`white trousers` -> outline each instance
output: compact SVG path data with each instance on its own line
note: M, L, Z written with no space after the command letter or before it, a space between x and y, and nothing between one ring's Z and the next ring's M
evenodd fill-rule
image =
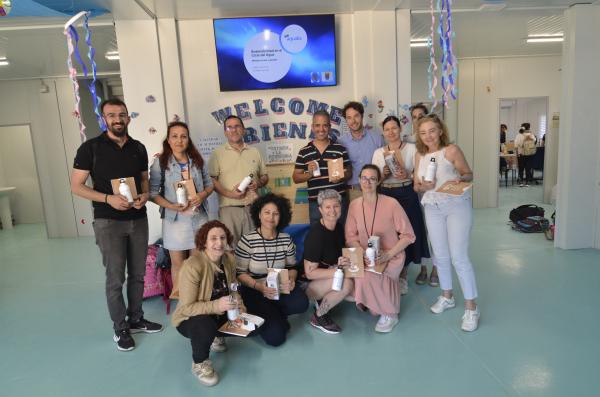
M472 226L472 213L471 200L459 199L458 198L438 204L424 204L425 218L429 237L438 271L441 290L452 290L452 275L451 264L455 268L462 291L465 299L474 299L478 296L474 271L468 253L469 249L470 233Z

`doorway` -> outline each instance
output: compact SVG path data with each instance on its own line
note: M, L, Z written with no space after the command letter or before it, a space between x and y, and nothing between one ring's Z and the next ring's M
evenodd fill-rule
M9 197L11 214L15 224L45 224L45 219L39 181L32 140L30 126L27 124L23 125L0 126L0 187L15 187Z
M503 98L499 100L499 115L498 146L500 150L499 158L498 187L498 203L500 207L532 203L541 204L544 200L544 177L545 147L545 137L548 131L548 97L529 97L525 98ZM535 147L532 147L532 139ZM527 144L522 143L528 140ZM528 146L527 150L523 146Z

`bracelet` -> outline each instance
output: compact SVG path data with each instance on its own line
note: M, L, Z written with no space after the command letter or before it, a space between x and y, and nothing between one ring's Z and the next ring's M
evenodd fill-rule
M105 200L104 201L107 205L108 201L107 203L108 198L108 194L105 194Z

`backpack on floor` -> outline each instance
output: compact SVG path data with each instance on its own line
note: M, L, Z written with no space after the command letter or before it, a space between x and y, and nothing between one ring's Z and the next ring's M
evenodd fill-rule
M551 217L551 224L548 229L543 233L545 233L545 237L549 240L554 240L555 230L555 219L556 211L554 211Z
M539 216L530 216L522 220L519 220L513 224L513 229L525 233L538 233L545 232L550 227L549 222L546 218Z
M536 216L543 217L545 212L543 208L533 204L526 204L513 209L510 211L509 218L511 222L516 223L517 221L526 219L527 217Z
M143 298L147 298L162 295L164 294L164 284L160 269L156 268L156 258L159 247L154 244L149 246L148 247L146 261L146 269L144 279L144 289Z

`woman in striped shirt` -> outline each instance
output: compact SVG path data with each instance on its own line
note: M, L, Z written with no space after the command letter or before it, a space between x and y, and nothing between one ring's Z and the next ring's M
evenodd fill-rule
M242 236L235 250L237 265L238 279L242 285L241 294L249 313L255 314L265 319L265 322L258 332L266 343L273 346L278 346L284 343L290 327L287 319L288 315L301 313L307 310L308 302L306 295L295 283L297 275L295 255L295 246L289 234L281 232L291 221L291 209L289 200L282 196L270 193L257 199L252 205L250 209L251 216L256 226L255 230ZM266 281L267 276L271 269L286 269L288 275L287 279L280 273L279 293L276 288L268 287Z

